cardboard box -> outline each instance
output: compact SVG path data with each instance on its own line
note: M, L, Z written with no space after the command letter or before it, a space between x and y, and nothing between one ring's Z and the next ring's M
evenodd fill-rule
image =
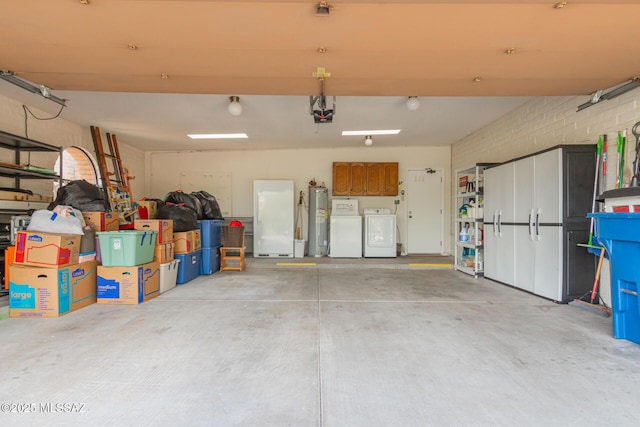
M201 237L200 230L192 230L184 232L174 233L174 254L185 254L195 252L201 249Z
M16 235L16 246L14 262L19 264L44 267L56 267L78 263L81 240L81 235L71 234L56 234L25 230L26 231L18 231Z
M55 268L47 268L27 266L13 263L10 267L10 285L9 304L10 317L57 317L87 306L96 302L97 261L90 261L85 263Z
M138 304L148 300L154 298L160 294L159 279L159 268L160 264L156 262L152 262L143 265L128 267L111 267L99 266L97 276L97 303L102 304Z
M167 243L172 243L174 239L173 226L173 220L160 219L144 220L136 219L134 222L134 229L137 230L147 231L152 230L157 232L156 244Z
M154 261L163 264L168 263L174 260L174 243L165 243L161 244L155 246Z
M138 206L138 213L142 219L156 219L157 213L157 202L155 201L141 200L137 202ZM145 213L147 218L144 217Z
M119 213L115 212L83 211L82 214L85 221L86 225L90 226L94 231L119 231Z

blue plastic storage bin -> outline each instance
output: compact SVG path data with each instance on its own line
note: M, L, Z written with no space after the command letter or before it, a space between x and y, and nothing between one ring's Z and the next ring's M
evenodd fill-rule
M640 213L594 213L587 216L595 218L595 233L599 241L607 250L610 260L612 309L613 319L613 334L615 338L626 339L640 345L640 300L638 296L638 285L640 281L640 270L636 264L640 259Z
M180 260L178 270L176 284L183 284L188 282L199 276L202 262L202 254L200 250L192 253L182 254L175 254L174 258Z
M198 220L197 224L197 228L201 231L201 239L203 248L209 248L220 247L222 238L222 227L224 223L224 220Z
M220 256L219 247L209 248L204 248L204 246L201 250L202 254L202 260L200 272L201 275L210 275L220 270Z

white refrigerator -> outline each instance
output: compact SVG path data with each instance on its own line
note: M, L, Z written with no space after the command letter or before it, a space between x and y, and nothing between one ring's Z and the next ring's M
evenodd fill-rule
M294 208L295 204L294 185L293 180L254 180L254 212L253 229L254 257L294 257Z

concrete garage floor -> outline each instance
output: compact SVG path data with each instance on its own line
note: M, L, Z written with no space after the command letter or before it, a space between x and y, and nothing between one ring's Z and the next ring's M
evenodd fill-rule
M634 426L638 423L640 379L640 345L612 338L611 320L569 305L559 305L484 279L476 279L447 269L377 268L374 261L366 260L367 268L352 268L350 263L326 263L312 267L275 267L270 259L250 261L246 272L222 272L202 277L138 306L94 305L57 319L10 319L0 322L0 403L35 404L35 413L0 413L1 426L334 426L535 426ZM69 404L62 410L82 409L79 413L51 413L39 406L45 403Z

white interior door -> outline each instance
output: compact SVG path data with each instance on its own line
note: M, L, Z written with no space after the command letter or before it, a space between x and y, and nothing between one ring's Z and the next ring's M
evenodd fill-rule
M406 180L407 186L408 210L407 231L407 254L443 253L443 171L430 169L408 169Z

